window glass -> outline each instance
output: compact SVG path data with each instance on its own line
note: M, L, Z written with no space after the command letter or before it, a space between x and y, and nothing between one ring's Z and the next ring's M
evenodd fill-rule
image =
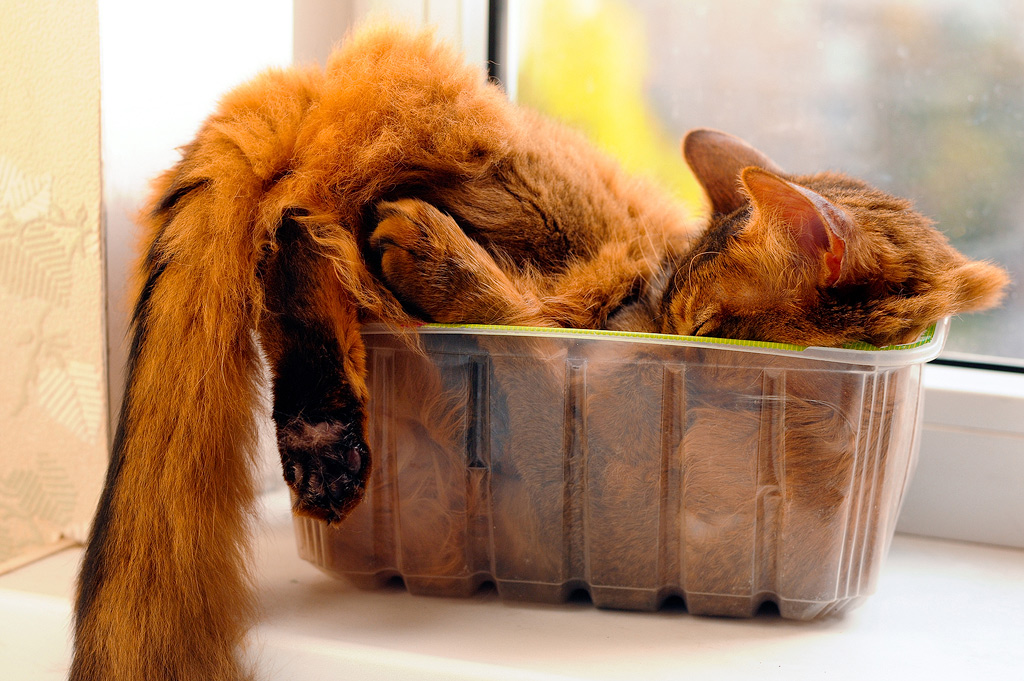
M865 179L890 192L913 198L921 211L934 219L956 246L972 257L995 260L1009 269L1015 282L1024 279L1024 10L1024 2L985 0L529 0L514 4L516 98L580 127L633 170L655 175L699 211L701 195L679 154L679 140L690 127L713 127L744 137L793 173L840 170ZM948 350L1024 358L1024 300L1013 292L1000 310L956 319Z

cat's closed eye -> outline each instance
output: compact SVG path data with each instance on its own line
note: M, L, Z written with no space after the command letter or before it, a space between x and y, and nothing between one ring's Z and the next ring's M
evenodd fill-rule
M717 317L717 311L712 309L700 312L697 316L692 329L688 335L693 336L700 336L709 335L716 325L714 323Z

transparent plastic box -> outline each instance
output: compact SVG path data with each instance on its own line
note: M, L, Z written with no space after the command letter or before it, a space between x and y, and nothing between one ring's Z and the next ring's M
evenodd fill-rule
M582 588L598 607L653 611L669 597L681 597L691 614L751 617L766 600L776 603L782 617L805 620L845 610L874 591L919 445L922 364L940 352L949 323L943 319L914 344L885 350L813 348L616 333L486 327L423 328L404 337L369 328L364 334L370 378L369 442L375 462L365 500L338 527L296 516L299 555L331 574L371 589L399 576L412 594L467 597L489 582L503 599L558 603Z

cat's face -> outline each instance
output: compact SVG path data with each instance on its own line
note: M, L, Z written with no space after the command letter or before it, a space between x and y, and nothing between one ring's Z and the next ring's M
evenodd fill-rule
M747 210L716 221L679 263L673 280L663 299L663 319L667 323L664 331L684 335L789 342L793 335L788 328L793 318L799 315L800 305L799 296L792 295L789 281L773 281L772 273L766 271L769 265L758 260L746 261L738 256L743 247L741 234L750 214Z
M998 302L1008 279L999 267L966 259L905 200L881 192L860 181L833 172L801 177L786 175L765 156L737 138L714 131L692 131L684 142L684 155L708 195L713 213L709 228L679 263L662 301L663 332L826 346L862 340L881 346L912 341L931 323L950 314L987 308Z

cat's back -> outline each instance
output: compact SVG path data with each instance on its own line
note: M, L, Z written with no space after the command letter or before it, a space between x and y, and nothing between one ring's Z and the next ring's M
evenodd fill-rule
M509 101L479 66L467 63L461 53L428 30L413 31L391 23L366 25L352 34L331 55L324 70L313 67L271 71L228 94L203 134L225 136L229 146L241 151L251 169L274 187L266 192L266 201L286 200L326 220L359 230L378 201L409 197L425 198L456 217L469 233L515 260L551 269L580 257L593 257L607 242L636 241L636 249L663 250L665 234L674 238L694 226L666 193L629 174L577 132Z
M635 240L646 248L665 249L665 238L677 241L694 226L677 203L661 189L622 170L618 162L596 148L584 135L542 115L509 101L502 89L488 82L482 68L466 63L462 54L429 31L411 32L395 25L372 25L357 32L329 59L321 102L317 111L317 142L310 150L308 165L322 167L336 184L341 176L350 178L347 186L369 197L413 195L426 199L454 216L474 237L515 260L553 269L575 258L592 256L608 243ZM358 152L352 160L316 156L346 149ZM373 174L387 178L391 185L376 192Z
M346 149L353 150L355 158L378 164L392 162L404 168L475 176L508 154L522 133L521 117L499 88L487 82L483 69L467 63L460 52L428 30L415 32L390 24L374 24L356 32L328 59L321 96L309 126L315 131L311 140L318 150L330 150L343 154Z

